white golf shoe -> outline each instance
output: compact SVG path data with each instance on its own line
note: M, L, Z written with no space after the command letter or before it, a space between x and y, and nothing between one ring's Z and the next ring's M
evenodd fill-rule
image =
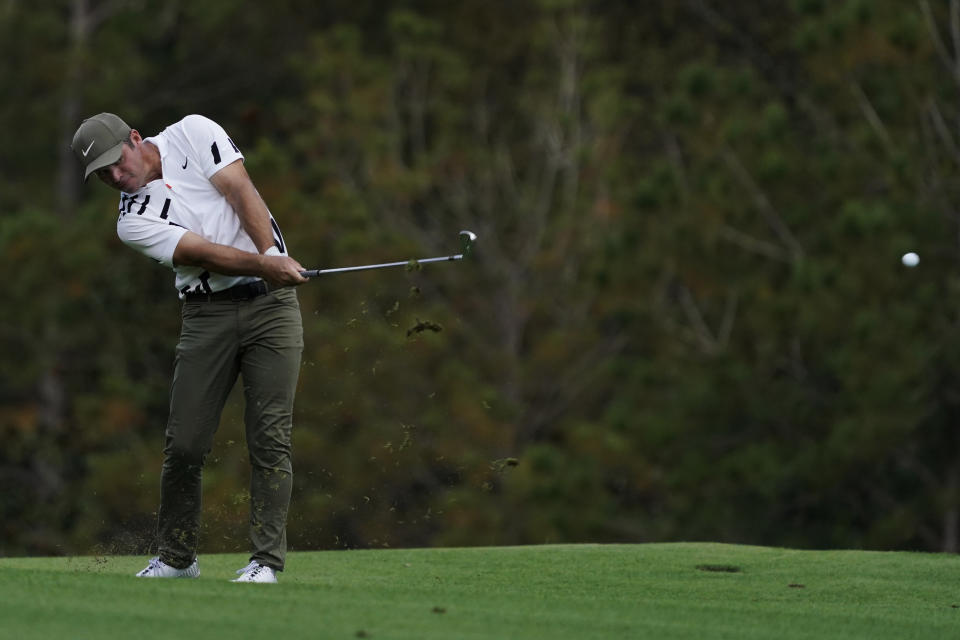
M241 576L236 579L232 580L233 582L270 583L277 583L276 573L274 569L268 566L262 565L255 561L251 561L246 567L235 572Z
M136 577L155 578L197 578L200 574L198 560L195 559L193 563L188 567L184 569L178 569L167 564L160 560L159 557L154 557L149 562L148 566L136 574Z

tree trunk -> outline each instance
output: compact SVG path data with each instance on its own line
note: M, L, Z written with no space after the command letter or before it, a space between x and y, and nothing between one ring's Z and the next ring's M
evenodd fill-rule
M88 0L71 0L70 9L69 42L64 63L65 69L62 100L60 110L59 129L58 164L56 191L57 195L57 212L64 217L72 215L79 201L81 180L78 164L69 146L74 132L80 121L83 102L82 90L86 73L86 56L89 38L94 24Z

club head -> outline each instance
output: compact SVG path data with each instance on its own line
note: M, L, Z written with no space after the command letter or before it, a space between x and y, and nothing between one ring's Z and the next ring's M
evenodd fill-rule
M469 256L472 252L473 246L477 239L477 235L471 231L463 230L459 234L462 255L465 257Z

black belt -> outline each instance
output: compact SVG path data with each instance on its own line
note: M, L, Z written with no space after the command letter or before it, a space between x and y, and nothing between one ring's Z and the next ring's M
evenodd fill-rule
M262 280L236 285L227 289L211 293L199 292L188 292L184 294L184 302L203 302L236 301L250 300L269 293L271 289L269 285Z

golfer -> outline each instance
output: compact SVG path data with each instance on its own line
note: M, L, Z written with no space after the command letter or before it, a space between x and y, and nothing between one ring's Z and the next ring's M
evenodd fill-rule
M276 573L285 569L286 523L292 483L291 444L292 410L303 345L301 316L294 286L305 282L300 264L289 256L279 228L244 168L242 154L221 126L204 116L191 115L147 139L114 114L102 113L83 121L73 137L71 148L82 165L85 182L91 174L121 192L117 233L124 243L174 270L176 288L182 301L182 327L176 353L165 442L157 532L159 553L137 577L199 577L197 554L201 504L201 474L228 394L241 374L244 383L246 439L251 463L249 532L253 554L235 582L276 582Z

